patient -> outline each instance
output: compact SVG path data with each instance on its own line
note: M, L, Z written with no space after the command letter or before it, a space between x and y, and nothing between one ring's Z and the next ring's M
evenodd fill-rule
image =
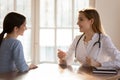
M20 41L16 39L19 35L23 35L24 31L27 29L26 26L26 20L25 16L22 15L18 13L15 12L11 12L7 14L4 19L3 24L3 30L0 35L0 73L4 73L16 71L16 70L20 72L26 72L30 70L30 69L34 69L38 67L37 66L33 64L32 63L29 67L27 64L24 58L24 54L23 47Z

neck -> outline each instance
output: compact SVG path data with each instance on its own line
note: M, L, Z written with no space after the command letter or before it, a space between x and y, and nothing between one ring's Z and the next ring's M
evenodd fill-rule
M92 40L92 38L94 34L94 32L88 32L90 33L85 33L84 41L87 42L91 40Z
M5 38L7 39L10 38L17 38L19 36L13 33L9 33L11 34L7 34Z

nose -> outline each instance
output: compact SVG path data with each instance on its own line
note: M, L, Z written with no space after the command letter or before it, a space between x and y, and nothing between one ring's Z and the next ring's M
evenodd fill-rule
M79 22L77 22L77 25L79 25Z
M27 30L27 27L25 27L25 30Z

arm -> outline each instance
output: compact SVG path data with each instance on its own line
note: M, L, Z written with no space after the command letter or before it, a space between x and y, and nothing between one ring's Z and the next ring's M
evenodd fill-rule
M13 58L15 62L16 68L17 68L19 72L25 72L31 69L33 69L37 67L38 66L32 65L28 66L26 63L24 56L23 48L21 42L17 41L14 45L13 52Z
M29 68L25 61L24 57L23 48L21 42L17 41L18 42L15 42L13 50L13 58L15 62L16 67L20 72L24 72L29 70Z
M67 52L64 52L60 50L58 50L58 58L60 59L59 62L62 63L66 63L67 65L71 65L74 60L75 54L74 55L76 44L80 36L76 36L76 37L69 48Z
M73 62L75 58L75 52L76 46L78 41L81 36L81 35L77 36L76 36L69 48L67 52L65 53L67 53L66 57L66 61L68 65L71 65ZM79 45L79 44L78 43L78 45Z
M104 53L108 55L109 57L110 55L111 61L108 61L100 64L104 67L111 67L120 68L120 51L118 51L118 50L114 45L109 37L105 37L105 39L103 41L103 46L104 44L103 49Z

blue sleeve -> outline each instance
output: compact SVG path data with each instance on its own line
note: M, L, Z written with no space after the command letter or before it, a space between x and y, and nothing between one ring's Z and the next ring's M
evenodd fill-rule
M29 70L29 68L27 64L26 63L24 56L23 47L20 41L17 41L14 45L13 54L13 58L15 62L16 68L17 68L19 72L24 72Z

